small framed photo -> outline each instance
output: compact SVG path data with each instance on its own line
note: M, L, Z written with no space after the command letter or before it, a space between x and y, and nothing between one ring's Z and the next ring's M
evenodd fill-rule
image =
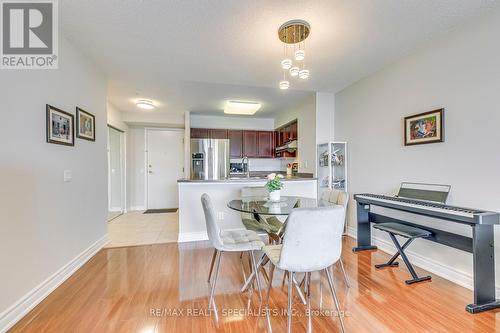
M76 107L76 118L77 138L83 139L91 141L95 141L95 116L89 113L78 107Z
M60 144L63 145L74 146L74 116L71 114L66 112L47 104L46 107L46 139L48 143Z
M410 116L404 118L404 131L405 138L404 142L405 146L440 142L444 142L444 108Z

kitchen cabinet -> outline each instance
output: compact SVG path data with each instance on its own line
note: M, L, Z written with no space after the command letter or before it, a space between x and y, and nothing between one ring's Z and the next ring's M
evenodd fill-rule
M258 156L264 158L270 158L274 157L274 152L273 137L274 133L269 131L260 131L257 133L258 151Z
M226 129L209 129L209 138L212 139L228 139L228 130Z
M258 152L259 154L258 145L258 132L256 131L243 131L243 155L249 157L259 157Z
M290 124L289 137L290 140L297 140L298 138L298 125L297 121L295 121Z
M230 139L230 157L233 158L242 158L243 156L243 131L241 130L228 130L228 139Z
M196 139L205 139L209 138L209 129L201 128L191 128L190 130L191 138Z

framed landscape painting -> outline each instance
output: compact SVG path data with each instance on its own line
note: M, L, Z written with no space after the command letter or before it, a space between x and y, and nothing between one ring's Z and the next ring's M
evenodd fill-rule
M444 142L444 108L410 116L404 118L404 131L405 138L404 142L405 146L440 142Z
M46 107L46 139L48 143L60 144L63 145L74 146L74 116L71 114L66 112L47 104Z
M95 141L95 116L89 113L78 107L76 109L76 116L77 120L76 124L77 130L77 138L83 139L91 141Z

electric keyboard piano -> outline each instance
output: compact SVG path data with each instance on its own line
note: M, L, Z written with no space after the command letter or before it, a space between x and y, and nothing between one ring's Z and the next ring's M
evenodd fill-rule
M431 241L472 253L473 257L473 271L474 303L466 306L466 310L471 313L476 313L500 307L500 302L496 300L495 295L494 225L500 224L500 214L496 212L445 205L448 193L432 188L440 185L430 185L433 190L427 190L423 184L403 183L397 196L394 197L374 194L357 194L353 196L357 204L357 247L353 248L354 252L377 249L377 247L371 244L371 223L393 222L426 229L433 233L426 240ZM371 205L440 219L461 224L470 225L472 229L472 237L465 236L450 232L417 224L393 218L377 213L371 212ZM410 185L418 189L409 189Z

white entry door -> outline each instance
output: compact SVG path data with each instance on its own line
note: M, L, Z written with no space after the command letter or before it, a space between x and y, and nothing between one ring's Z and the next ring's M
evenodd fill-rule
M184 131L173 129L147 129L146 133L147 167L147 209L178 208L178 193L177 180L183 177L184 159Z

